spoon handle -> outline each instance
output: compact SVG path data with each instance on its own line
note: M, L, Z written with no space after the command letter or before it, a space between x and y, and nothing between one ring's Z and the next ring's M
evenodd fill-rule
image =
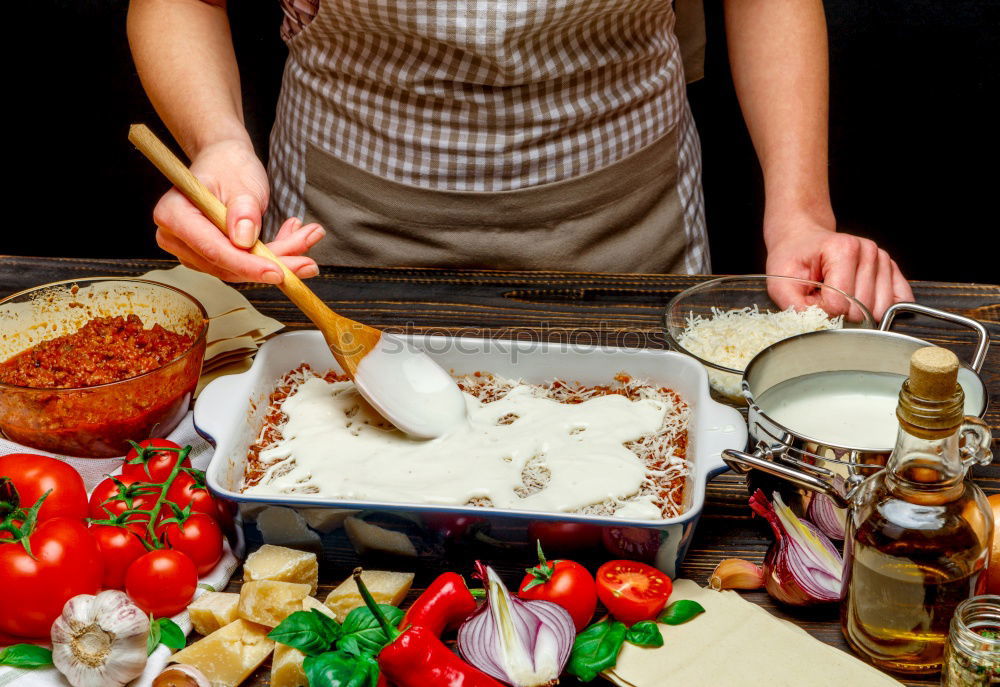
M283 282L278 286L285 294L323 333L331 350L343 369L353 377L360 359L375 345L381 333L377 330L335 313L263 243L258 239L250 249L251 254L273 261L283 273ZM145 124L132 124L127 138L224 234L228 235L226 220L227 208Z

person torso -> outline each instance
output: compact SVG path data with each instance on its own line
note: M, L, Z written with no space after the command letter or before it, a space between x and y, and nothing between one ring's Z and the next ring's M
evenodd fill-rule
M684 115L684 81L670 0L287 0L281 0L287 18L283 30L289 49L271 154L277 161L278 187L301 188L305 142L315 144L348 163L386 179L423 188L489 192L513 190L574 178L612 164L644 148L678 125Z

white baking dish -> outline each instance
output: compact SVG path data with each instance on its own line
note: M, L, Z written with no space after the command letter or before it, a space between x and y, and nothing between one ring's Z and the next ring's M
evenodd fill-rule
M261 347L250 371L213 380L202 392L194 408L196 430L217 447L206 476L210 490L221 496L238 502L296 507L353 509L409 513L410 519L421 514L471 515L488 520L551 521L589 523L602 528L613 528L617 536L632 529L648 538L656 534L657 545L640 547L663 569L671 574L684 554L702 508L707 481L727 468L720 455L724 449L746 447L747 427L738 411L711 400L705 369L690 357L669 351L454 337L406 337L446 368L460 374L485 371L538 384L557 377L586 384L608 384L619 371L674 390L692 407L687 450L693 465L686 491L687 508L682 515L668 520L649 521L560 513L465 507L454 508L406 503L340 501L308 494L243 495L240 490L248 448L257 436L270 392L283 374L305 362L318 371L338 368L319 331L300 331L278 335Z

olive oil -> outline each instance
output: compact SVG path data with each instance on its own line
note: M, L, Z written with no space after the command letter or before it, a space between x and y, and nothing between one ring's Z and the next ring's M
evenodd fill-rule
M930 348L914 353L910 378L903 384L896 416L900 423L896 445L885 469L869 477L853 495L845 548L845 568L841 616L843 632L849 644L860 656L886 670L909 674L935 673L941 669L950 622L959 604L982 589L992 533L992 512L982 491L965 477L966 467L959 449L959 429L963 427L963 395L955 380L958 362L949 351Z

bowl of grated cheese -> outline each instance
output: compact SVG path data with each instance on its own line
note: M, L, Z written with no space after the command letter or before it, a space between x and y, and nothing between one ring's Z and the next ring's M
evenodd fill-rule
M777 342L800 334L827 329L850 328L873 328L876 320L861 302L837 288L818 282L788 277L764 275L718 277L687 289L670 300L665 313L666 335L671 348L697 359L707 370L713 395L718 400L736 406L746 406L741 390L743 370L758 353Z

